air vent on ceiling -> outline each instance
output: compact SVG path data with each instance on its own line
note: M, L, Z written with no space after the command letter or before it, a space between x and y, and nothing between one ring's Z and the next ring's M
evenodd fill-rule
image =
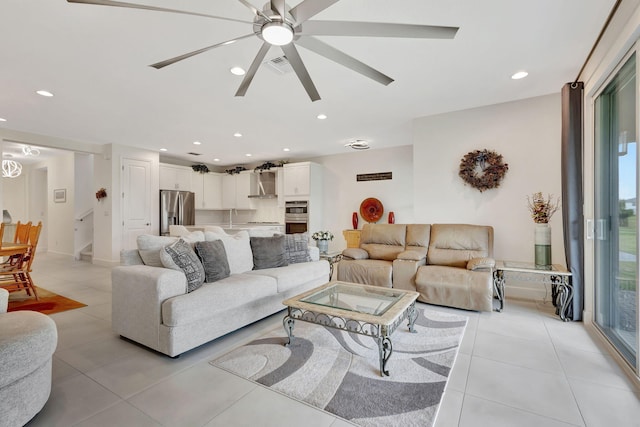
M363 140L355 140L345 144L345 147L349 147L356 150L365 150L370 148L370 147L367 141Z
M265 63L270 68L280 74L284 74L289 73L294 71L291 65L286 56L281 56L274 58L267 61Z
M200 153L190 152L186 153L190 155L199 156L203 154Z

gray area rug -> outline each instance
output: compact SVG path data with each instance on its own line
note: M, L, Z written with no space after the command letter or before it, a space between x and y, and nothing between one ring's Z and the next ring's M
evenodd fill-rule
M429 311L418 310L419 314L416 323L416 334L409 333L406 324L401 324L392 336L393 353L387 365L390 377L380 377L377 344L373 338L298 321L295 325L293 345L285 348L286 334L282 328L277 328L261 338L234 350L210 363L225 370L268 387L283 394L321 409L362 426L433 426L447 380L454 363L467 321L465 316Z

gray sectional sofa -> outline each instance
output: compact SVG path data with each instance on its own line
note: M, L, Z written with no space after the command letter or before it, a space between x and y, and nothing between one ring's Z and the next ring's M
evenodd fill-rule
M164 247L177 241L176 237L142 236L138 237L138 250L123 251L121 255L121 265L112 269L112 327L117 334L157 351L173 357L284 309L283 300L325 283L329 280L329 263L319 259L317 248L308 247L308 241L297 239L298 248L303 243L310 261L292 257L287 246L288 265L279 267L254 270L250 239L269 236L249 236L246 231L231 235L223 233L197 232L181 238L191 243L203 241L223 241L230 269L230 276L211 283L206 283L191 292L187 292L187 274L177 269L165 268L158 256Z

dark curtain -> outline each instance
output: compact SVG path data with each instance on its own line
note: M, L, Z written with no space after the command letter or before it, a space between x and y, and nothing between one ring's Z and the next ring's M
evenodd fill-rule
M582 320L582 315L584 304L584 245L583 222L582 149L583 124L582 120L583 110L583 92L584 86L582 82L566 83L562 89L562 137L561 146L562 190L562 206L565 250L567 267L572 274L573 294L573 303L569 307L567 316L575 321Z

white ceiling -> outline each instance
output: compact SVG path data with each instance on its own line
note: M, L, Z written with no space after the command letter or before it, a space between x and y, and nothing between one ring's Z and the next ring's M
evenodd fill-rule
M320 37L327 43L396 79L386 87L300 47L299 51L322 99L312 103L294 73L280 75L262 65L244 98L233 97L242 79L228 72L235 64L247 69L262 43L254 37L207 52L157 71L147 65L252 32L249 24L149 11L68 3L64 0L3 0L0 16L0 119L0 127L96 144L114 143L156 150L167 147L169 156L212 164L215 157L221 166L284 159L304 158L351 151L343 145L354 139L367 139L373 149L411 144L411 119L418 117L558 92L564 83L574 80L616 0L342 0L312 19L407 23L461 27L454 40L426 40L341 37ZM251 12L237 0L142 0L137 2L251 21ZM509 79L514 72L525 69L530 76L522 80ZM46 99L34 93L43 88L56 94ZM273 47L266 58L283 55L280 49ZM316 120L318 113L326 113L328 120ZM204 154L198 157L187 155L190 150ZM234 132L242 132L243 138L234 138ZM249 0L261 8L263 2Z

